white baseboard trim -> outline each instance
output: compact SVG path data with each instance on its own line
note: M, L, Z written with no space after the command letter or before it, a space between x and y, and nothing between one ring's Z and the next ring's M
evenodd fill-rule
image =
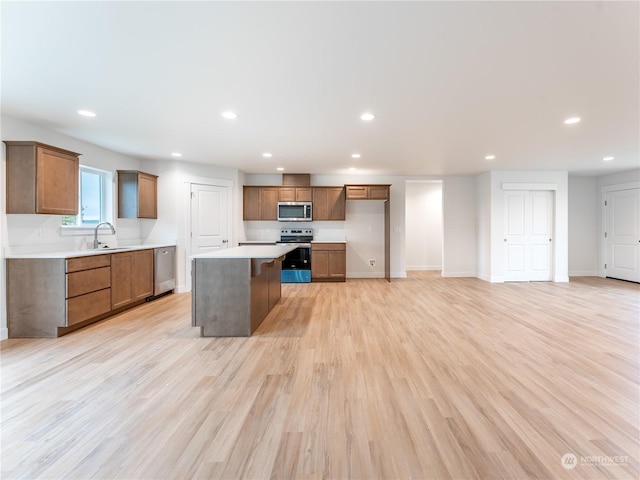
M597 270L593 270L591 271L570 271L569 273L569 277L576 277L595 276L599 276L599 272Z
M348 273L346 278L351 279L366 279L381 278L385 278L384 276L384 272L378 273L356 272L350 272L352 273Z
M569 282L569 276L554 276L553 282L560 283L564 283Z
M442 271L441 276L444 277L452 277L450 278L459 277L476 277L476 273L474 272L448 272Z
M391 272L390 276L392 277L390 278L407 278L407 276L406 272Z
M1 329L0 330L0 341L8 339L8 328L3 328Z
M415 265L411 266L406 266L406 270L409 271L437 271L442 269L443 268L439 265Z

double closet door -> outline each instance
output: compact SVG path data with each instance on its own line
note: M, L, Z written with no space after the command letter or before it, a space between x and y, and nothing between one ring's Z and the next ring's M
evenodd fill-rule
M506 265L505 270L505 281L551 281L553 277L553 252L554 196L553 191L505 191L504 196L505 216L504 235Z

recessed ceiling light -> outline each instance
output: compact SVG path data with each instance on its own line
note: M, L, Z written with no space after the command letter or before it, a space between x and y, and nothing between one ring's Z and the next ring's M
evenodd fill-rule
M361 158L361 154L357 153L355 153L350 156L355 159Z
M284 171L284 167L277 167L277 171Z
M266 152L265 152L261 155L265 158L271 158L273 156L272 153Z
M96 114L93 112L86 110L79 110L77 113L82 116L89 117L96 117Z
M170 154L173 156L176 157L182 157L182 154L178 152L174 152Z
M374 118L375 120L375 115L369 112L364 112L360 117L362 120L367 121L372 121Z
M235 112L231 111L226 111L221 114L221 115L223 118L230 119L234 119L238 118L238 116Z
M608 157L603 157L603 161L610 161L614 160L614 157L612 156L606 156Z
M494 160L496 158L495 155L487 155L486 157L485 155L485 160Z
M571 117L564 120L564 124L570 125L579 123L581 120L581 118L579 117Z

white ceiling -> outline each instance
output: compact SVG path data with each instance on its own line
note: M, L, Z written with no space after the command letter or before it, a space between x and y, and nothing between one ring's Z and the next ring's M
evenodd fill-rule
M421 175L470 174L497 169L552 169L584 174L598 174L640 167L639 2L105 2L6 2L2 2L2 113L40 124L65 134L140 158L171 159L171 152L182 152L184 160L238 168L249 173L275 173L278 165L290 172L344 173L353 165L362 173ZM236 121L224 120L219 113L230 108L240 115ZM369 124L358 119L363 111L375 112L377 118ZM562 120L573 115L583 118L578 125L566 126ZM97 112L95 119L78 116L79 108ZM488 153L497 155L493 162L483 159ZM272 159L261 158L264 151L273 152ZM355 151L363 155L358 161L350 158ZM602 162L604 156L615 156L613 162Z

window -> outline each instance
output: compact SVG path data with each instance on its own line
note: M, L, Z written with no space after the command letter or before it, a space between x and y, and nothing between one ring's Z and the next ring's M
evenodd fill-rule
M95 227L98 223L106 221L112 221L111 203L112 193L112 173L81 165L79 176L79 203L78 210L79 214L75 216L62 216L62 225L66 227Z

